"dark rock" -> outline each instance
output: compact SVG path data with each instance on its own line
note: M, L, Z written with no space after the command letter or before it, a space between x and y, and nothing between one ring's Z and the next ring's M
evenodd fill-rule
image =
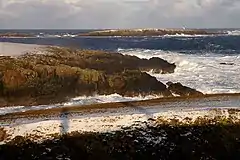
M139 68L142 70L150 71L148 70L151 69L152 69L152 72L155 73L163 73L161 74L173 73L175 68L176 68L176 65L175 64L171 64L168 62L162 59L155 57L151 58L148 61L144 60L142 61L145 61L141 64L140 64Z
M35 61L35 63L53 66L63 64L73 67L78 67L82 69L86 69L87 68L96 70L100 70L108 73L112 73L121 72L125 70L136 70L149 71L153 70L159 73L173 73L177 65L169 63L161 58L152 58L149 60L145 59L141 59L135 56L123 55L119 53L112 53L100 51L84 50L75 50L67 48L52 47L47 50L52 54L45 56L35 56L33 55L25 57L25 60L31 61Z
M230 63L224 62L219 64L223 65L234 65L234 63Z
M167 82L168 89L171 93L176 94L182 96L200 96L204 94L194 89L184 86L180 83L179 82L177 83Z
M130 95L128 96L135 95L139 95L140 92L142 95L151 94L160 94L166 96L171 96L171 93L169 92L164 84L158 81L157 80L155 77L153 77L146 73L138 71L127 71L122 73L117 77L121 76L123 80L121 81L123 87L124 86L121 90L118 90L121 92L116 92L123 95ZM124 81L124 85L123 84ZM116 89L115 91L117 91Z
M126 70L137 70L139 69L143 71L149 71L154 70L154 72L159 73L173 73L176 66L175 64L168 63L168 62L162 59L158 58L152 58L149 60L145 59L141 59L135 56L131 56L113 53L103 53L101 54L95 55L89 54L84 56L85 63L85 67L98 70L103 70L110 73L116 72L120 72Z

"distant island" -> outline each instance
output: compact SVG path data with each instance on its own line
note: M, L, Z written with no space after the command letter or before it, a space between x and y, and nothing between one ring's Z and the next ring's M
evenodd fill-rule
M227 34L225 33L220 33L212 32L204 30L198 29L186 29L182 28L184 29L126 29L106 30L94 30L82 33L78 33L73 35L65 34L67 35L53 35L56 37L74 37L93 36L95 37L112 36L152 36L179 35L214 35ZM0 34L0 38L25 38L40 37L42 36L25 33L11 32L5 32L1 33Z
M5 33L0 33L0 38L9 38L7 37L16 38L29 38L34 37L34 35L22 33L7 32Z
M204 30L191 29L193 30L187 29L120 29L118 30L108 30L94 31L86 33L79 34L79 36L156 36L173 35L213 35L217 33L209 32L208 32Z

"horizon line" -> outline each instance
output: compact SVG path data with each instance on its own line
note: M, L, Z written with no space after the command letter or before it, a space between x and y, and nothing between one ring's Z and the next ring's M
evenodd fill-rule
M165 27L167 28L161 27L154 27L156 28L152 27L153 28L149 27L141 27L143 28L139 27L141 28L0 28L0 30L116 30L133 29L182 29L183 27L182 28L174 27ZM234 27L226 28L222 27L222 28L221 27L217 28L213 27L205 28L200 27L202 28L184 27L186 29L236 29L240 29L240 28L232 28Z

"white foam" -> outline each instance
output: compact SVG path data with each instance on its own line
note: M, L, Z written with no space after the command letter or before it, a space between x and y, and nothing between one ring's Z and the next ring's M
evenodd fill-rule
M73 38L78 36L78 35L66 33L67 34L48 34L41 33L35 37L42 38L61 38L68 37Z
M232 31L227 31L227 34L230 35L240 35L240 30L236 30Z
M86 105L100 103L120 102L133 101L145 100L149 99L160 98L160 96L149 95L144 97L140 95L135 97L124 97L118 94L113 94L109 95L97 95L86 97L88 96L82 96L71 99L70 101L62 104L47 105L31 106L17 106L0 108L0 115L4 115L9 113L24 112L31 110L38 110L56 108L69 106Z
M0 108L0 115L4 115L10 113L25 112L31 110L41 110L55 108L64 106L60 104L55 104L53 105L47 105L31 106L18 106L6 107Z
M71 34L67 33L67 34L62 35L62 37L75 37L79 35Z
M118 94L112 94L110 95L97 95L88 97L84 96L74 98L69 102L64 104L65 106L70 105L82 105L98 103L102 103L117 102L133 101L144 100L158 98L160 97L158 96L151 95L144 97L140 95L136 97L124 97Z
M178 33L173 35L169 35L167 34L162 37L205 37L214 36L210 34L208 35L194 34L193 35L187 34L182 34L184 33L178 34ZM160 35L160 37L161 37L161 36Z
M175 73L171 74L155 74L149 73L156 77L160 81L164 83L169 81L176 82L180 82L184 85L197 89L205 93L233 93L240 92L240 82L239 84L240 76L240 55L231 55L226 56L222 55L218 55L213 53L203 54L183 54L176 52L170 52L158 50L143 50L139 49L135 50L131 49L129 50L119 49L118 51L123 54L128 55L134 55L140 58L144 58L149 59L153 57L159 57L164 59L171 63L175 63L177 66L175 70ZM219 63L233 63L233 65L222 65Z

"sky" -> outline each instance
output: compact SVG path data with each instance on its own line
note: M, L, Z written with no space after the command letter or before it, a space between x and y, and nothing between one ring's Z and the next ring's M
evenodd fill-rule
M180 28L184 27L189 28L240 28L240 0L0 0L0 29L108 29L112 28L116 29L125 28Z

